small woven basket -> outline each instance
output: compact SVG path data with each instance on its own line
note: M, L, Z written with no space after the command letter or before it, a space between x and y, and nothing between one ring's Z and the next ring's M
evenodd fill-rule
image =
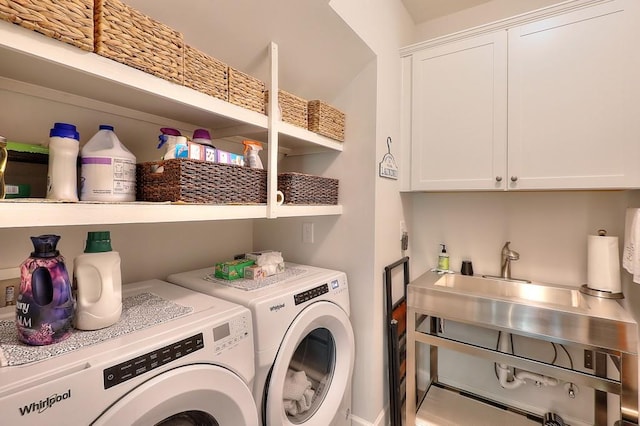
M338 202L338 192L339 180L335 179L299 173L282 173L278 175L278 190L284 194L284 204L315 205L336 205Z
M301 127L306 129L308 120L307 117L307 100L301 98L283 90L279 90L278 95L278 102L281 114L281 120L288 123ZM265 93L265 110L268 107L269 95L268 89Z
M224 63L188 45L185 45L184 58L184 86L191 88L200 92L228 102L228 66Z
M93 22L94 0L84 0L0 0L0 19L14 23L29 29L88 51L94 51L94 27Z
M94 13L95 31L95 50L98 54L170 81L182 84L184 67L184 43L182 34L161 23L154 20L118 0L96 0Z
M254 169L241 166L184 159L171 159L169 160L137 164L137 200L161 202L166 201L192 203L237 204L263 204L267 202L267 170ZM161 166L163 170L159 173L154 171Z
M334 107L320 100L313 100L308 102L308 129L313 132L320 134L339 141L344 142L345 120L345 114Z
M228 76L229 88L228 94L230 103L264 114L265 112L265 105L264 98L265 86L263 82L256 78L230 67Z

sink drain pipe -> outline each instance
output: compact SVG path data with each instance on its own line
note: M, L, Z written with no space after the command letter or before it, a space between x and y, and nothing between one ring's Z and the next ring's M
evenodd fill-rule
M499 363L497 366L498 379L501 386L506 389L514 389L526 384L526 380L533 380L538 386L542 385L547 386L557 386L560 380L524 370L519 370L514 375L512 368L508 365ZM513 353L511 346L510 348L511 333L506 333L500 332L498 339L498 351L506 353Z

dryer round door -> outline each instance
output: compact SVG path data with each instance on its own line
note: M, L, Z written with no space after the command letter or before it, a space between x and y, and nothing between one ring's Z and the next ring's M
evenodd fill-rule
M250 389L239 377L225 368L208 364L196 364L180 367L164 372L148 380L126 394L105 411L92 425L137 425L141 426L178 424L183 425L214 426L239 425L258 425L257 413Z
M263 404L263 415L267 425L287 425L328 426L339 412L345 396L349 392L354 363L355 347L353 331L347 314L336 304L325 301L319 301L311 304L298 314L286 332L277 354L269 376Z

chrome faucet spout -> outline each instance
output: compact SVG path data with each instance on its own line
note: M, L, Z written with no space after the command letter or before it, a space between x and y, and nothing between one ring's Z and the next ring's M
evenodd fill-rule
M513 250L509 247L510 243L509 241L503 245L501 252L501 277L505 279L511 279L511 261L515 261L519 259L520 256L519 253Z

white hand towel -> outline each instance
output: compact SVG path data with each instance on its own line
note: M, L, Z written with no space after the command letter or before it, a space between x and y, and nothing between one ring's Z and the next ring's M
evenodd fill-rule
M307 378L305 371L297 371L290 369L286 373L283 392L283 403L285 411L289 414L294 416L302 413L310 409L314 392L311 388L312 384Z
M623 261L622 261L624 269L633 275L633 281L640 284L640 209L636 208L630 208L626 210L625 225L625 237L623 255Z

